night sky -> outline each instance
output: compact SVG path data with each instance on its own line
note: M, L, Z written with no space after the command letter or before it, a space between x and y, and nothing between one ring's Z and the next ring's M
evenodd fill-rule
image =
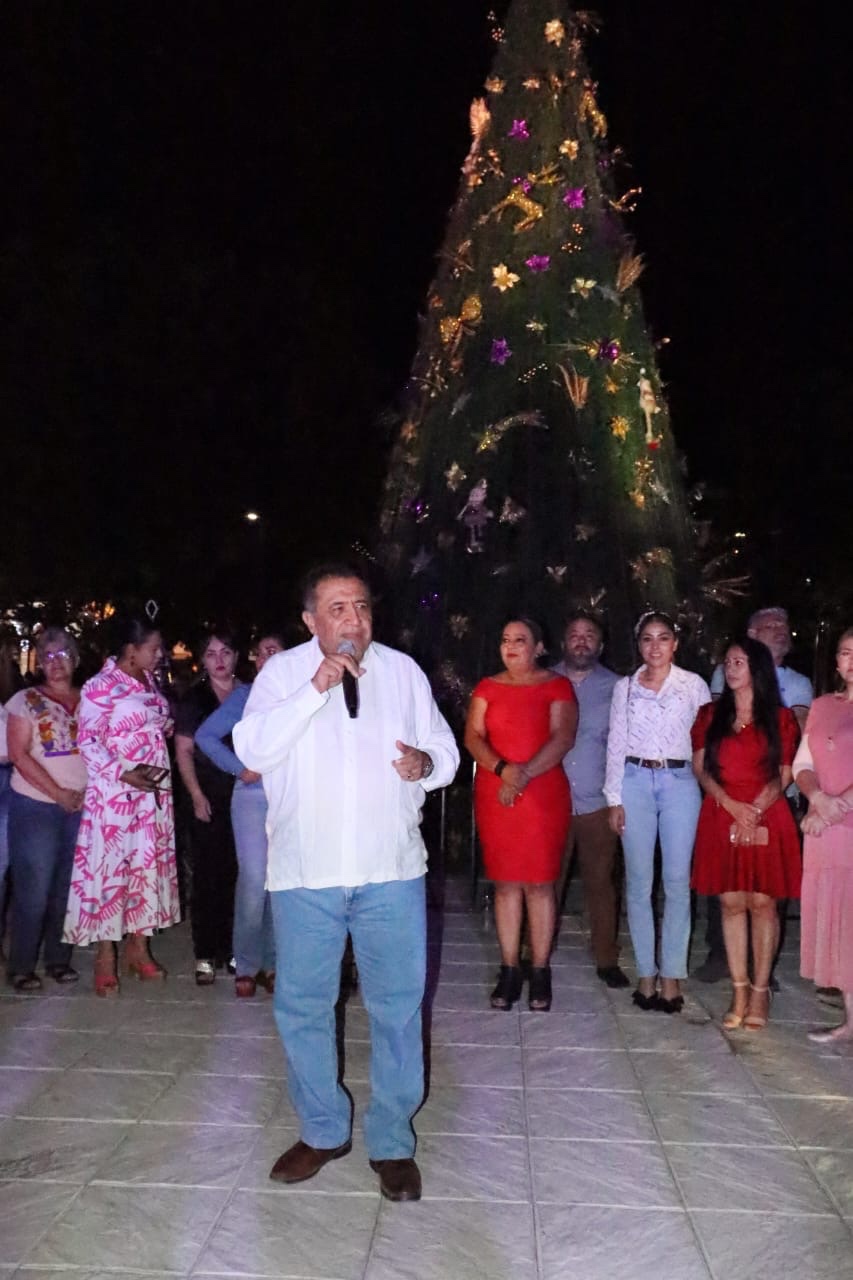
M491 66L487 0L125 3L22 0L4 5L2 85L7 135L2 254L5 469L0 603L44 595L157 597L174 619L247 612L263 595L268 613L291 608L290 586L306 563L370 537L391 433L390 418L415 352L416 326L469 140L468 106ZM632 226L648 264L642 287L652 330L672 339L662 361L677 441L688 459L690 483L707 482L706 508L721 529L749 528L761 553L756 589L808 608L812 597L796 585L808 573L826 595L847 583L850 367L843 305L850 213L844 155L850 80L832 13L783 2L696 6L664 0L598 3L604 27L588 48L613 143L625 147L643 197ZM254 528L242 516L251 507L263 516Z

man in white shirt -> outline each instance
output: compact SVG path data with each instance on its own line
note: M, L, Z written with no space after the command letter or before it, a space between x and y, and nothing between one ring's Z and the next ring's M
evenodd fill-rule
M277 953L275 1016L287 1058L290 1095L300 1123L300 1140L277 1160L270 1178L287 1183L303 1181L351 1150L352 1102L339 1082L334 1013L347 934L352 938L371 1034L371 1100L364 1118L365 1143L383 1195L392 1200L419 1199L422 1190L411 1120L423 1098L422 1004L426 970L425 849L419 827L425 791L450 784L460 759L452 732L434 702L426 676L407 655L373 642L370 591L359 574L344 564L317 568L306 580L303 619L313 639L270 659L256 679L241 722L234 728L234 748L247 767L262 774L268 802L268 887L271 894Z
M808 678L783 663L792 647L792 638L787 610L776 605L757 610L749 617L746 635L761 642L770 650L775 666L781 704L792 710L802 732L805 728L806 718L814 696L812 683ZM691 975L702 982L715 983L729 974L723 939L719 902L718 898L708 898L707 903L707 925L705 939L708 946L708 952L704 961ZM718 700L724 688L723 665L715 667L710 684L713 700ZM784 944L788 899L779 900L780 938L776 960ZM773 989L778 990L774 963L774 974L770 976ZM795 799L798 793L793 785L787 794Z

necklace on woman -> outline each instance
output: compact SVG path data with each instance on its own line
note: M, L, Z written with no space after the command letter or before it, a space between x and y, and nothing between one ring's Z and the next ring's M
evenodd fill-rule
M736 716L734 727L736 732L739 733L753 723L753 718L751 713L750 713L741 717Z

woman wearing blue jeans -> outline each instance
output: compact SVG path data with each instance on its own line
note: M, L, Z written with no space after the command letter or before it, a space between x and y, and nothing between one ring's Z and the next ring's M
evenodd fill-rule
M73 637L63 629L47 628L40 633L36 646L42 683L16 693L6 705L8 754L13 766L8 826L11 881L9 977L17 992L40 991L43 982L35 970L41 948L47 975L62 984L77 981L78 975L70 964L72 948L61 940L87 772L77 741L77 711L81 692L71 684L79 653Z
M266 818L267 802L260 775L245 768L230 746L231 732L242 716L252 686L242 684L202 723L195 736L195 744L216 766L236 778L231 803L231 819L238 864L234 909L233 948L236 969L235 992L238 997L254 997L259 982L271 992L274 988L275 948L269 895L265 888L267 856ZM263 636L258 642L255 655L256 670L260 670L266 661L284 648L281 638L274 634Z
M643 663L635 674L616 683L611 706L605 787L611 827L621 837L625 859L628 920L639 981L632 1000L642 1009L676 1013L684 1006L679 981L687 976L687 955L690 933L690 877L693 846L702 797L692 769L691 729L699 708L712 700L706 681L674 664L678 642L676 625L666 613L655 611L643 614L634 630ZM656 964L655 927L651 898L654 879L655 847L660 839L665 904L660 945L660 965Z

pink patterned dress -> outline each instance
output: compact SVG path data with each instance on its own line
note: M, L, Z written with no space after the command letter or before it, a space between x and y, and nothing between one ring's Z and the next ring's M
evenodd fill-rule
M127 933L147 933L177 923L180 917L175 847L172 794L168 777L157 794L133 788L120 780L120 775L138 763L169 767L166 733L171 727L170 707L146 672L141 681L122 672L111 657L98 675L84 685L79 706L79 747L88 767L88 781L80 826L64 929L64 940L77 946L103 940L119 940Z

